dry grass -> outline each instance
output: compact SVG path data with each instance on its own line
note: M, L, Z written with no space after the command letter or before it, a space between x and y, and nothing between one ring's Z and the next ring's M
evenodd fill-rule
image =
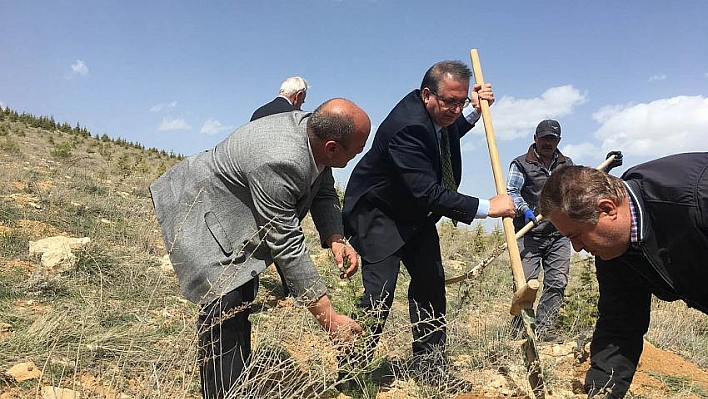
M0 377L0 398L36 398L45 385L77 390L86 398L200 398L198 369L196 365L196 306L182 299L173 273L160 267L165 251L149 198L148 185L178 159L105 140L37 129L18 122L0 121L0 268L0 326L11 326L0 329L0 367L4 370L18 363L32 361L41 371L41 379L19 382L7 376ZM337 350L306 309L293 307L292 301L277 298L279 279L272 266L262 275L260 292L253 306L254 358L233 397L270 398L337 397ZM501 378L506 388L489 394L523 397L529 389L518 343L510 339L508 307L511 293L511 276L505 254L488 266L478 279L448 286L448 356L456 374L481 388ZM372 363L362 362L341 377L361 384L360 398L407 398L452 397L449 387L416 385L407 368L412 340L405 297L409 277L402 268L396 300ZM649 338L656 346L674 349L704 366L708 366L708 319L680 304L657 303ZM501 232L484 232L479 225L469 229L454 229L448 221L440 225L447 276L456 276L470 269L502 242ZM327 251L320 250L311 220L304 220L308 246L338 310L351 315L362 291L360 273L348 281L341 281ZM91 244L77 253L78 262L73 269L59 273L42 270L38 259L27 254L28 241L53 235L91 238ZM568 387L570 377L558 371L560 359L544 358L545 379L561 397L576 397ZM562 329L570 341L583 327L572 322ZM570 284L576 286L592 284L575 277Z

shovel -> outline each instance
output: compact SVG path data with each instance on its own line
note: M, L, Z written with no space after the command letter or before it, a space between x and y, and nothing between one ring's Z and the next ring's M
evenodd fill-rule
M445 284L448 285L456 283L461 281L474 279L480 275L482 271L507 249L507 244L505 242L494 249L490 254L471 269L463 274L445 280ZM517 240L521 238L535 226L534 222L529 222L515 234L515 239ZM615 155L611 155L595 169L604 170L615 160ZM544 216L540 214L537 217L537 223L539 223L543 220Z
M540 285L537 279L532 279L527 282L523 270L519 251L515 235L512 218L505 216L502 220L506 243L511 263L515 290L512 300L510 311L512 315L521 315L528 338L523 346L524 358L528 373L528 379L535 397L541 399L545 399L545 389L541 367L540 359L536 345L536 338L534 328L534 314L532 306L536 298L536 294ZM488 100L480 99L480 104L486 137L497 194L507 194L502 170L495 139ZM475 83L483 85L484 81L477 49L472 49L470 54L474 73Z

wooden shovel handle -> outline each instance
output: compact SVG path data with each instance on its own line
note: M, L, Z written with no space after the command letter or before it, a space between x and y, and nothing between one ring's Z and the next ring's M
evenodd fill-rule
M510 313L514 315L519 315L522 308L528 308L532 307L535 300L539 284L537 280L531 280L527 283L523 269L515 234L512 218L503 216L502 220L506 243L511 263L513 276L515 285L515 292L512 301ZM497 194L506 194L506 187L496 144L488 100L479 99L491 163ZM476 84L484 85L484 81L478 54L477 49L472 49L470 54L472 63L475 81Z

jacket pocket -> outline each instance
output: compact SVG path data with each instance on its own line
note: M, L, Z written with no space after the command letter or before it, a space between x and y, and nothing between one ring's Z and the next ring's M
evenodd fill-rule
M213 237L221 248L225 255L230 256L233 252L233 248L230 240L225 230L214 213L209 211L204 214L204 219L208 229Z

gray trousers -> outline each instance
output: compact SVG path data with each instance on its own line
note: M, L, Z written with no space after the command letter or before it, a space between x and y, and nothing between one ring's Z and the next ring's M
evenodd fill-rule
M536 311L536 330L540 333L546 332L552 325L563 302L565 289L568 283L571 252L570 240L556 233L549 236L528 234L518 240L518 245L526 280L537 279L542 267L544 272L542 293Z

